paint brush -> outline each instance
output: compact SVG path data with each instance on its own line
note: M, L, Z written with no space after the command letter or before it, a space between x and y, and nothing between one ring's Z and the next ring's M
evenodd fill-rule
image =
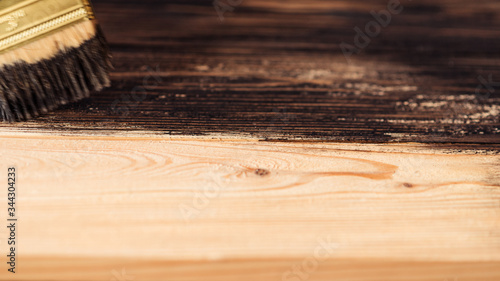
M53 110L59 106L80 100L89 96L91 92L98 91L110 85L109 72L112 67L106 41L95 19L90 2L85 0L0 0L0 119L9 122L27 120Z

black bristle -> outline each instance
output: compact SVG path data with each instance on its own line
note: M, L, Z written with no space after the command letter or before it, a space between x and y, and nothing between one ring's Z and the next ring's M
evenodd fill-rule
M85 54L86 49L82 48L78 50L78 56L82 58L80 62L80 66L83 70L84 74L82 78L85 80L85 84L90 85L92 85L95 89L99 89L102 87L101 86L98 82L97 76L97 72L92 68L91 63Z
M70 84L70 87L74 96L73 98L76 100L80 100L84 98L85 97L83 91L84 90L80 87L80 83L78 82L79 78L75 76L77 76L76 68L75 63L77 60L73 59L76 55L74 51L74 49L73 49L68 52L67 53L63 63L61 65L62 74L65 74L69 80Z
M95 36L76 48L70 48L60 52L53 57L31 64L23 62L0 67L0 120L5 122L24 121L54 109L61 105L80 100L89 96L91 92L100 90L110 84L109 73L112 67L107 45L101 30L97 27Z
M58 70L57 71L58 66L55 64L48 64L47 62L43 61L42 62L43 66L47 73L49 73L55 90L58 94L59 99L59 103L62 105L66 104L70 101L69 94L65 87L64 88L63 82Z
M7 102L13 115L11 119L17 120L21 120L26 119L27 114L27 110L24 105L21 101L24 94L23 87L22 81L17 81L16 76L21 69L21 68L10 67L6 69L5 77L6 75L6 84L8 89L5 93L7 98Z
M24 93L20 96L23 97L25 103L29 109L27 111L32 112L31 117L35 117L39 115L39 105L38 107L36 103L35 105L36 99L35 101L36 96L33 92L33 90L31 89L29 80L25 79L22 78L24 77L28 77L30 76L26 73L28 68L24 67L19 69L19 72L16 73L13 78L14 81L19 81L19 90L23 92Z
M35 73L37 65L32 66L34 67L29 67L25 73L28 75L24 76L19 75L15 80L21 81L26 85L25 89L24 98L27 98L31 91L31 95L35 96L42 109L43 107L50 111L54 108L54 100L48 95L45 92L39 78L37 77Z
M48 112L48 108L46 104L47 102L46 98L43 93L39 89L37 93L37 85L33 83L34 78L31 74L30 64L24 64L19 67L22 72L22 74L15 78L23 82L23 86L24 94L25 99L31 100L34 104L34 108L35 112L34 116L38 116L39 114L43 114Z
M0 77L0 117L5 121L10 122L14 121L13 116L13 114L8 105L8 100L5 94L6 93L8 88L7 89L6 83L4 77Z

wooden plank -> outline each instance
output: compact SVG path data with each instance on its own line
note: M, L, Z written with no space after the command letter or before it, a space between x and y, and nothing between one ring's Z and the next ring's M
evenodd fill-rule
M125 271L137 280L227 280L236 278L243 280L277 280L295 265L317 259L320 263L307 280L446 280L498 280L500 272L500 159L498 148L481 150L476 147L408 144L358 144L261 142L254 140L221 140L154 137L60 136L32 134L23 136L1 136L0 142L0 180L6 183L7 167L16 166L18 181L18 273L13 277L4 268L0 272L0 280L119 280L113 273ZM1 227L0 237L8 237L7 228ZM4 240L0 251L4 256L6 247ZM0 219L5 222L7 213L2 211ZM5 202L6 192L1 192L1 202Z
M383 28L359 54L351 56L348 64L340 46L342 42L354 44L355 27L363 28L374 18L369 12L387 9L388 0L368 1L291 1L259 0L245 1L231 12L224 13L224 22L220 21L212 1L101 0L95 3L96 12L110 41L116 68L112 75L113 87L85 101L33 121L14 125L0 124L1 130L16 131L96 132L152 132L169 135L245 135L261 139L356 141L386 142L391 141L500 143L500 51L500 7L498 1L432 0L402 1L403 11L392 16L389 25Z
M454 0L401 2L404 8L362 51L346 60L339 45L343 42L353 43L355 30L373 19L369 11L385 9L389 1L288 1L260 0L244 1L220 21L211 1L105 0L96 2L96 12L110 41L116 68L112 75L113 87L86 100L32 121L15 124L0 124L0 181L6 183L7 168L14 165L18 176L18 273L13 276L1 268L0 280L46 281L73 280L328 280L500 280L500 86L500 16L499 2ZM0 226L0 254L6 257L8 229ZM0 213L0 220L6 221L6 204ZM6 192L0 192L0 202L5 202Z
M313 281L350 280L393 281L411 280L428 281L457 281L461 280L472 281L478 280L495 281L500 278L499 268L500 262L435 262L372 260L340 260L330 259L319 263L315 270L303 269L304 260L311 260L311 256L303 259L239 260L227 260L182 262L130 259L93 259L92 265L85 259L51 258L50 260L44 259L25 259L22 263L33 271L22 275L27 280L99 280L126 281L143 280L147 281L164 280L177 280L181 281L202 280L210 281L255 280L277 280L288 281L309 280ZM297 265L299 269L297 273L289 274ZM57 269L57 276L53 273Z

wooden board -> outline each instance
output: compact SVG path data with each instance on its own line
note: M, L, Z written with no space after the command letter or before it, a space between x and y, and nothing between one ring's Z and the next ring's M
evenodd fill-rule
M264 139L390 142L391 141L499 143L500 79L500 5L498 1L432 0L402 1L403 11L391 16L391 20L369 44L347 61L341 49L341 43L354 44L356 26L362 29L375 18L369 12L387 9L389 0L342 1L298 0L286 1L246 0L224 14L222 23L212 1L102 0L95 3L96 13L110 42L114 57L113 87L103 92L94 94L89 101L73 105L34 121L13 125L0 124L3 129L11 131L53 130L57 132L100 131L109 133L137 131L149 131L170 135L243 135Z
M7 167L15 166L18 179L18 273L13 277L2 267L0 280L281 280L306 280L284 275L298 264L300 273L307 272L309 280L498 280L500 273L500 157L497 149L481 150L459 145L438 147L414 144L399 145L260 142L255 140L170 139L153 137L56 136L36 135L0 137L0 181L7 182ZM6 227L1 227L0 238L8 235ZM7 212L0 212L0 219L5 222ZM4 257L6 244L2 242L1 252Z
M114 55L113 86L89 99L28 122L0 125L0 182L7 183L8 167L16 166L18 227L17 275L8 274L6 261L8 228L0 226L0 280L26 281L287 280L300 281L429 281L500 280L500 35L500 2L487 0L401 1L403 8L360 52L346 59L341 48L342 43L354 44L356 27L363 28L374 19L370 12L386 9L390 1L260 0L230 1L234 7L221 16L214 7L229 2L185 0L95 0L95 10ZM7 223L7 184L0 193L0 224Z

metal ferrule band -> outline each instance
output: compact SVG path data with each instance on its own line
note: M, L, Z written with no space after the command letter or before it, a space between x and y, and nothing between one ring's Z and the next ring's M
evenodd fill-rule
M0 6L0 53L40 38L70 25L86 20L92 20L94 17L89 0L27 0L23 1L15 0L2 0Z

